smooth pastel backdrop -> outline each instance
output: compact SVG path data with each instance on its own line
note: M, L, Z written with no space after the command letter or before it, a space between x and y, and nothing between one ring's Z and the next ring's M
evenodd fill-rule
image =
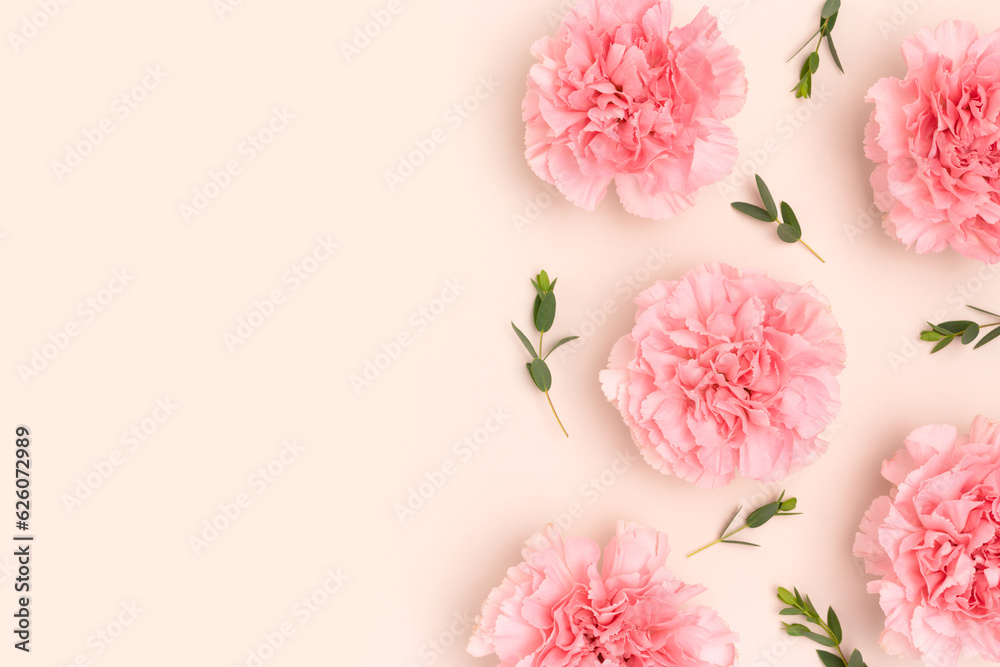
M0 647L4 665L245 665L364 664L410 667L490 665L463 653L472 615L518 557L522 542L552 520L604 543L622 517L668 532L677 576L709 587L703 596L740 634L743 665L817 665L811 644L782 637L774 588L795 585L839 611L850 647L859 647L871 666L894 664L876 648L882 615L850 550L859 520L873 498L889 490L878 469L912 428L931 421L967 425L977 412L999 417L994 349L951 348L931 358L916 337L924 320L968 316L964 304L1000 308L1000 285L993 270L952 253L917 257L879 230L862 149L866 90L879 77L904 73L899 44L913 31L948 18L969 18L984 31L1000 26L1000 9L978 0L846 2L834 34L847 74L837 72L824 48L811 103L792 97L800 60L784 62L817 25L821 2L714 0L708 3L746 63L751 93L733 124L742 148L738 172L759 172L799 214L807 241L827 259L826 265L728 206L754 195L743 174L701 192L695 208L668 222L652 222L625 215L612 192L595 213L580 212L546 189L523 161L520 109L532 41L551 31L567 3L527 1L368 0L346 3L187 0L154 4L117 0L43 1L54 16L43 20L38 0L10 0L0 18L5 34L45 22L26 43L4 44L0 77L7 99L0 134L0 310L4 315L0 392L0 463L12 468L15 425L33 429L33 653ZM688 561L681 554L712 538L736 505L768 502L780 489L743 481L712 493L660 475L639 461L619 416L603 397L596 377L614 340L630 328L636 291L708 260L765 268L777 279L813 283L829 297L849 343L841 410L826 457L784 483L806 515L774 522L753 535L765 548L717 547ZM508 323L529 324L530 277L542 267L559 278L556 335L580 334L583 342L553 357L554 399L572 437L564 439L524 369L525 356ZM106 120L113 130L61 180L53 167ZM11 472L0 483L0 546L14 533ZM0 613L13 614L12 548L1 547ZM227 527L206 547L192 548L208 521ZM244 343L226 342L247 318L259 324ZM677 0L675 16L686 23L701 4ZM143 609L124 629L123 603ZM283 440L305 449L280 461ZM146 438L138 444L122 435L135 427ZM208 205L186 220L180 206ZM23 374L37 350L39 375ZM177 404L168 417L156 400Z

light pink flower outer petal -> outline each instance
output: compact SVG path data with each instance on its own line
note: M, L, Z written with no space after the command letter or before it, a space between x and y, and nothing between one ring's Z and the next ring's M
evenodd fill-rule
M669 549L666 535L628 522L619 522L614 536L605 549L602 567L597 567L598 545L584 539L563 541L553 526L530 540L524 551L525 561L509 570L506 580L488 597L467 650L475 657L497 653L501 667L553 667L618 665L628 667L734 667L737 637L711 608L682 606L705 589L681 583L665 568ZM530 603L536 608L526 611Z
M671 0L582 0L565 16L554 37L539 39L531 49L538 62L530 68L522 111L525 127L525 155L531 169L543 180L553 184L573 204L592 211L604 198L612 180L625 209L634 215L657 219L670 218L693 205L695 191L730 174L737 158L736 137L722 122L738 112L745 104L747 85L744 67L735 48L722 39L717 20L704 7L690 24L671 29Z
M908 70L903 80L891 77L880 79L869 91L866 100L876 105L865 133L865 154L877 165L871 179L877 206L885 213L884 226L889 235L920 253L939 252L950 247L965 256L989 263L1000 262L1000 75L1000 31L979 36L974 23L946 20L934 30L922 28L903 43L902 51Z
M877 594L886 618L881 643L887 654L924 659L925 663L943 667L955 667L959 658L980 656L993 662L1000 661L1000 506L1000 424L977 415L967 436L961 436L952 425L931 425L918 428L907 437L903 448L883 464L883 474L894 486L890 495L876 499L863 519L854 544L854 555L864 559L867 572L879 578L869 583L869 591Z
M711 262L688 272L678 281L659 281L636 297L638 309L633 330L616 343L600 378L605 396L618 408L642 456L655 468L709 489L727 484L738 474L763 481L776 481L814 461L827 447L820 435L839 409L839 387L836 377L843 368L846 354L842 333L825 301L813 288L775 281L759 270L741 270Z

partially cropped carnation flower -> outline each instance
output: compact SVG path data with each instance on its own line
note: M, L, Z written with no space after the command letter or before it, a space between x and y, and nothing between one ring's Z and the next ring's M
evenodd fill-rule
M839 410L839 387L836 378L844 366L846 352L841 331L824 299L813 288L775 281L759 270L739 270L717 262L691 270L678 281L660 281L639 295L634 329L615 344L607 367L600 376L606 397L619 408L644 458L657 469L710 489L730 483L736 475L768 482L779 480L817 459L827 446L820 436Z
M497 655L500 667L727 667L735 665L737 637L711 608L681 606L705 589L677 581L664 565L669 551L665 534L620 521L599 565L600 547L590 539L572 538L565 541L552 525L529 541L523 551L524 562L508 570L505 580L488 596L467 650L474 656Z
M908 71L903 80L891 77L881 79L869 90L867 100L876 104L864 138L866 155L878 164L871 178L877 205L886 213L883 224L890 235L920 253L938 252L950 246L963 255L990 263L1000 261L1000 52L1000 31L979 37L974 24L953 20L944 22L934 31L924 28L906 40L902 48Z
M688 26L671 28L672 8L670 0L583 0L564 17L555 35L537 41L531 51L540 61L531 68L522 112L526 125L526 156L533 171L578 206L592 211L603 198L612 180L627 212L654 219L670 218L693 204L695 191L730 174L737 158L736 137L722 121L736 114L745 103L747 83L737 50L722 39L715 19L704 8Z
M854 555L864 558L867 571L880 578L869 583L869 592L878 593L886 619L880 643L889 654L922 659L935 667L955 667L959 657L981 657L992 662L1000 662L1000 425L980 416L973 421L968 436L959 436L955 425L924 425L909 435L902 450L883 464L882 475L895 486L890 495L878 498L865 515L854 545Z

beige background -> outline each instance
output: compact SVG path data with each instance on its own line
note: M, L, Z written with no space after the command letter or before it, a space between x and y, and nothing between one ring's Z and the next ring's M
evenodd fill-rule
M464 655L470 616L518 557L522 542L549 521L564 520L570 533L606 540L621 517L670 533L675 574L710 588L704 596L742 636L743 665L817 665L811 644L782 639L773 588L796 585L840 611L850 647L860 647L872 666L893 664L875 648L882 615L849 551L861 514L886 489L878 467L912 428L932 420L966 425L977 412L997 416L996 348L948 350L932 358L915 338L924 319L967 315L964 303L1000 308L1000 286L992 271L952 253L919 258L889 239L873 221L862 142L866 90L880 76L903 73L899 44L912 30L951 17L969 18L985 31L1000 25L1000 10L980 0L846 3L835 34L848 75L836 73L825 50L812 104L792 98L799 60L783 63L815 26L820 2L716 0L709 3L746 62L752 95L732 124L741 141L740 169L759 172L798 211L807 239L829 262L825 265L727 206L753 195L742 176L700 193L696 208L667 223L633 219L612 195L591 215L552 197L522 159L520 110L531 45L565 9L554 0L308 2L247 0L225 12L210 0L142 3L119 0L48 1L59 9L29 40L0 47L5 105L0 166L0 310L4 315L0 401L11 466L15 425L33 428L33 652L27 657L4 644L0 665L251 665L267 634L294 631L264 665L357 664L416 667L494 664ZM602 397L596 377L614 340L630 327L636 290L712 259L765 268L780 280L813 281L830 299L849 340L843 408L828 456L786 482L806 516L774 522L754 535L766 548L718 547L689 561L680 555L712 537L735 505L763 503L779 490L744 481L711 493L662 476L638 460L620 418ZM560 278L555 333L584 335L581 344L554 358L553 397L572 436L564 440L528 378L508 320L529 325L530 275L542 267ZM18 33L39 9L38 0L8 0L0 17L4 33ZM60 180L52 166L97 129L114 130ZM430 137L436 150L391 191L384 176ZM281 300L244 343L226 343L261 300ZM443 478L421 507L402 522L395 508L426 480ZM186 221L180 208L213 181L224 183L205 210ZM0 556L0 610L9 621L14 606L9 557ZM349 59L343 50L374 17L387 24ZM3 489L3 517L0 545L13 533L13 497ZM229 526L196 552L190 543L212 521ZM17 370L39 351L53 357L25 382ZM350 380L370 363L372 383L356 391ZM686 23L699 6L679 0L675 15ZM273 141L258 151L245 143L250 135ZM306 617L301 598L319 600ZM311 274L297 285L296 266Z

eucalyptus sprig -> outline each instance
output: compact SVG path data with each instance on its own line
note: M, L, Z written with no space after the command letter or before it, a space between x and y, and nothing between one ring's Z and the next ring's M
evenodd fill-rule
M983 329L1000 326L1000 321L982 325L972 321L963 320L936 323L926 322L932 329L921 331L920 340L936 343L930 354L935 353L945 348L956 339L960 339L963 345L968 345L976 341ZM975 345L973 349L977 349L1000 337L1000 328L996 328L985 335ZM1000 315L972 306L967 306L971 309L996 318L1000 320Z
M734 530L729 530L742 509L741 505L722 531L718 539L688 554L688 558L719 543L736 544L758 547L761 545L743 541L729 539L734 535L748 528L759 528L776 516L785 516L802 514L793 511L797 505L797 498L784 499L785 494L784 490L776 501L765 505L757 509L748 516L744 525Z
M836 653L817 649L818 655L825 667L867 667L860 652L855 648L849 659L844 653L842 647L843 633L840 621L832 607L829 606L825 621L820 616L808 596L803 597L796 588L794 593L784 588L779 588L777 594L779 599L788 606L780 611L780 615L801 615L810 623L822 630L823 634L819 634L810 630L808 626L798 623L783 623L783 628L788 635L794 637L805 637L825 647L836 649Z
M843 74L844 70L832 38L832 31L836 23L841 5L841 0L826 0L821 12L820 27L789 60L789 61L809 45L813 37L819 36L815 49L809 54L800 71L800 79L798 83L792 90L798 98L810 98L812 90L812 78L818 69L820 60L819 51L825 37L834 63Z
M539 335L537 352L523 332L512 321L511 324L518 337L532 357L532 361L527 364L528 373L537 388L545 394L551 409L564 434L570 437L557 414L549 394L552 384L552 376L546 361L549 355L559 347L578 338L578 336L572 336L561 339L542 357L538 356L542 349L544 334L550 330L554 322L556 310L556 299L553 292L557 279L550 280L544 269L531 282L536 291L533 309L533 323Z
M782 201L780 209L782 220L778 216L778 208L769 189L760 176L756 174L755 178L757 186L764 208L756 205L744 202L735 202L730 205L738 211L752 218L765 222L778 222L777 232L778 238L787 243L800 243L822 262L826 263L824 259L802 239L802 232L800 224L794 212L786 202Z

